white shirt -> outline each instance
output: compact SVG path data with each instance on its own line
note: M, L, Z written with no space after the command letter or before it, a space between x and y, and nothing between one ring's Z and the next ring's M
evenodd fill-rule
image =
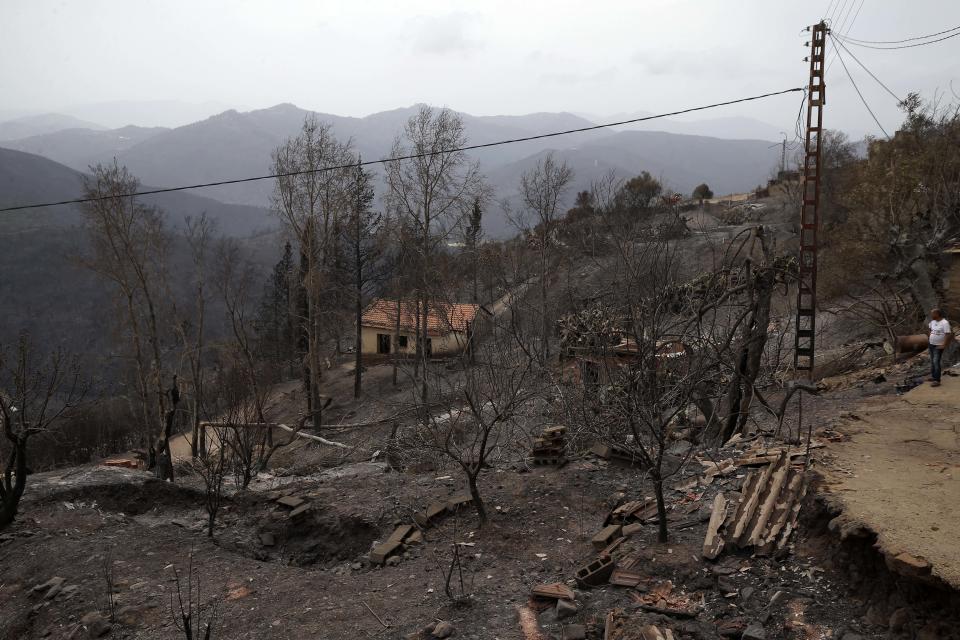
M929 339L929 344L935 346L940 346L945 344L947 334L951 332L950 323L945 319L939 320L932 320L929 325L930 334Z

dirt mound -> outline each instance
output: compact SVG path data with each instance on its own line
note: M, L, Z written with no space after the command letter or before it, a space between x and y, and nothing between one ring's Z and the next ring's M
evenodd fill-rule
M148 479L139 484L120 484L114 483L69 487L43 497L43 502L59 501L70 502L81 502L89 505L95 502L98 507L103 510L121 512L130 516L143 514L157 507L177 507L194 508L203 502L203 492L196 489L155 479Z

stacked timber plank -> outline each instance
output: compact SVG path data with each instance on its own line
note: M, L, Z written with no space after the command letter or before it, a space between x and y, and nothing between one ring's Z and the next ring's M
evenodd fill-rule
M801 505L807 489L807 482L804 469L792 466L790 452L782 451L775 461L765 467L749 472L744 481L740 497L737 501L729 500L721 493L715 497L703 549L703 557L714 560L726 548L736 547L740 548L753 547L756 554L767 555L784 548L796 525Z
M544 429L541 434L535 441L531 456L535 465L554 466L562 466L567 462L566 455L566 440L565 436L566 426L555 426Z

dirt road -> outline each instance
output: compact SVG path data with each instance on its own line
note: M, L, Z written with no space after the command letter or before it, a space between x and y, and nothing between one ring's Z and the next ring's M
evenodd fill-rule
M864 525L876 533L881 550L891 558L903 552L927 561L932 567L932 573L953 586L960 587L960 546L955 542L960 522L960 378L945 376L941 387L935 388L926 383L901 396L871 398L841 420L838 430L849 436L849 441L833 443L829 447L826 468L828 487L847 522Z

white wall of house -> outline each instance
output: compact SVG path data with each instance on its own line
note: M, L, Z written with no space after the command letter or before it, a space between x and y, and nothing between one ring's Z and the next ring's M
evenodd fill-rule
M380 353L378 347L379 335L389 336L390 348L390 353L397 353L407 355L416 354L416 340L413 332L401 330L400 335L401 339L406 337L406 347L398 347L395 343L396 339L391 330L374 327L363 326L361 332L361 354L374 355ZM430 336L431 342L431 351L433 355L450 355L462 352L467 347L467 337L465 332L450 331L446 334Z

